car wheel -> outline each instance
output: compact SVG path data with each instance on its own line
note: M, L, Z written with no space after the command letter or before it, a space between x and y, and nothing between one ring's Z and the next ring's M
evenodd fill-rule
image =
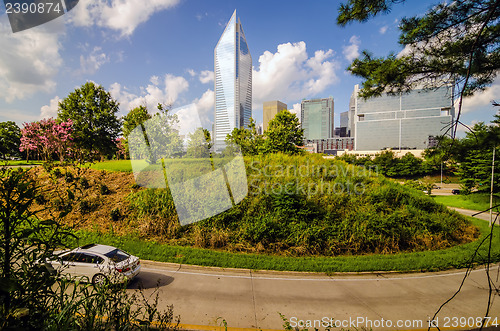
M108 279L105 275L98 273L99 274L95 274L92 279L92 284L97 287L100 286L104 285L108 283Z

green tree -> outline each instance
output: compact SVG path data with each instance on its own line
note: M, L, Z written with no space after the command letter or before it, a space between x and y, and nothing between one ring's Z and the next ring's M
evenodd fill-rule
M207 144L208 149L211 149L213 145L212 142L212 140L210 132L208 129L203 129L203 134L204 132L205 139L208 143L208 146Z
M263 148L263 137L257 133L256 123L254 119L250 117L250 123L248 128L235 128L231 133L227 135L226 140L225 140L230 149L234 147L234 144L240 147L241 151L243 155L257 155L261 153Z
M489 192L491 185L491 171L493 148L496 147L496 154L500 153L498 148L500 139L497 126L492 126L481 122L474 125L471 132L467 133L465 138L458 140L453 146L453 157L459 165L456 173L460 178L464 192L470 192L474 189L485 192ZM494 179L494 189L497 193L500 188L500 174L496 173ZM500 164L496 161L495 165L496 169Z
M19 127L12 121L8 121L6 122L0 122L0 155L2 159L9 157L13 157L18 156L20 152L19 150L21 142L21 132Z
M177 114L171 115L165 110L159 108L160 111L154 115L149 119L138 126L130 133L128 137L130 157L135 160L144 159L151 164L155 164L159 159L179 156L183 150L183 143L178 130L175 128L178 122Z
M147 120L151 118L151 116L148 112L147 108L143 106L139 106L129 111L129 113L122 118L122 134L126 139L130 133L133 129Z
M146 106L140 106L130 110L129 113L122 118L122 134L125 139L122 146L125 152L125 155L129 155L128 137L134 128L143 123L147 120L151 118L151 116L148 112Z
M386 57L376 57L367 51L363 51L361 58L355 59L348 69L351 73L364 79L360 95L366 98L380 95L385 92L392 94L409 91L418 85L434 87L455 82L460 89L460 100L455 124L459 123L462 100L463 96L469 96L490 85L498 74L500 67L500 50L498 46L500 39L500 4L498 0L464 0L460 1L438 2L425 15L401 18L399 43L404 47L404 51L398 55L391 53ZM337 23L342 26L354 21L363 22L382 13L388 13L395 3L403 3L407 0L348 0L339 6ZM455 137L457 126L455 125L452 136Z
M303 130L296 115L287 110L283 110L276 115L269 123L268 129L264 134L265 138L264 143L264 151L267 153L271 153L282 152L288 154L298 154L301 150L296 146L301 146L303 143Z
M389 177L393 177L397 176L398 172L397 173L398 160L392 151L384 151L375 156L373 160L373 164L377 166L379 172L384 175Z
M74 142L76 146L85 158L92 158L98 155L102 159L106 156L112 155L116 150L116 146L115 142L121 130L121 124L116 115L119 109L118 104L102 86L98 86L91 82L87 82L79 88L72 92L64 99L59 104L58 120L65 121L71 120L73 123L73 134Z
M422 167L423 160L414 156L413 154L408 152L402 157L398 161L396 167L396 177L418 177L423 174Z
M210 136L209 131L200 127L195 130L194 132L189 134L189 138L187 148L187 157L192 158L210 158ZM206 134L208 131L208 140Z

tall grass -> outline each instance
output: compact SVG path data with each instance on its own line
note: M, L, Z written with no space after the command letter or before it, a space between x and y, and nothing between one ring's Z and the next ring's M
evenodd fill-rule
M144 236L157 235L159 240L167 239L173 242L205 248L223 248L230 251L261 252L299 256L323 255L327 256L409 252L445 248L469 241L478 236L478 230L464 218L416 190L401 186L378 175L372 170L349 165L341 161L326 160L316 155L298 156L289 156L281 154L245 158L249 191L248 196L236 206L227 211L198 223L180 228L177 224L175 207L168 189L143 190L131 193L128 198L132 212L131 217L138 220L138 228Z
M322 257L316 256L300 257L226 252L218 250L167 245L152 241L146 241L133 234L121 237L97 232L81 231L77 233L79 239L72 242L73 246L82 245L95 242L117 246L142 259L176 263L227 268L245 268L259 270L303 271L332 273L337 272L390 271L406 272L411 271L435 271L453 268L461 268L469 266L473 254L490 230L487 223L481 220L470 218L471 223L480 228L481 237L473 242L456 246L442 250L392 254L372 254L353 256ZM495 226L492 247L492 262L500 262L500 228ZM479 248L475 263L478 264L486 262L488 243L487 241Z

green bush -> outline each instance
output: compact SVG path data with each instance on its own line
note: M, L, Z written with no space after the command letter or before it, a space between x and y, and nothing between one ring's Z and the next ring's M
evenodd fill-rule
M108 187L108 186L102 183L101 183L99 187L100 187L100 194L103 195L107 195L111 193L111 191Z

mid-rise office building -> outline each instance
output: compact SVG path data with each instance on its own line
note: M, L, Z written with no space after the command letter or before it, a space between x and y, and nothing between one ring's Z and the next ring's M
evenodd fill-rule
M225 146L224 140L229 133L235 128L248 127L252 113L252 60L241 24L235 10L216 46L214 52L215 80L215 126L214 133L215 147L216 151L222 150Z
M287 105L279 101L269 101L263 103L263 131L265 131L268 129L269 123L277 114L283 110L287 110Z
M350 137L333 137L335 138L307 140L306 146L311 146L312 148L311 152L318 153L322 153L330 155L336 155L339 151L343 152L347 150L350 151L354 149L354 138Z
M301 125L304 130L304 139L309 140L326 139L334 137L335 130L334 125L334 101L332 96L328 98L307 100L303 100L301 104Z
M450 85L432 89L415 89L408 93L402 93L398 95L384 95L366 100L358 97L359 87L356 84L349 108L354 107L355 121L354 134L355 150L362 151L389 149L424 149L431 146L433 137L443 135L446 129L454 119L453 94L453 86Z

